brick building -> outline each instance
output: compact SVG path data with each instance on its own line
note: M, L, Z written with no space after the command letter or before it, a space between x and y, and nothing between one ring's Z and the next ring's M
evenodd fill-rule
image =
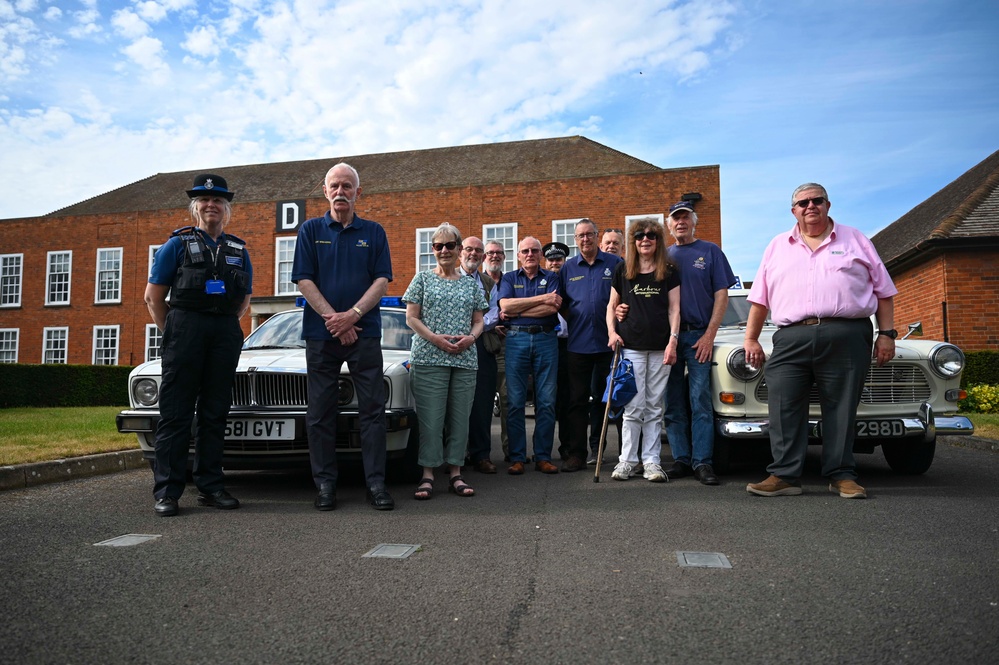
M382 223L389 237L395 275L388 294L401 295L416 272L434 265L428 239L434 228L447 220L465 234L503 241L508 250L508 269L514 268L516 242L530 234L545 242L559 239L574 248L573 231L576 220L589 216L601 229L624 228L630 218L651 216L663 222L669 205L687 194L698 194L699 237L721 244L719 166L663 169L580 136L572 137L221 168L158 174L40 217L0 220L0 362L55 362L135 365L157 354L159 337L142 300L153 252L175 229L189 224L187 190L198 173L215 172L223 175L236 195L228 231L246 241L253 262L254 284L250 315L242 323L247 333L267 315L291 307L298 292L288 280L298 224L329 209L321 189L326 170L343 159L360 172L362 193L356 206L359 215Z
M871 238L900 292L896 298L895 320L898 328L914 321L922 321L924 337L949 341L966 350L999 350L999 150Z

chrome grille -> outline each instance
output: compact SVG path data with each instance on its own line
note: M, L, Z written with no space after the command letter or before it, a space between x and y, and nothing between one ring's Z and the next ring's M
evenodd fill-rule
M285 373L248 372L236 374L232 395L232 407L249 407L253 406L272 407L307 406L307 378L305 374Z
M898 404L921 403L930 399L931 395L930 384L923 369L919 366L890 364L880 367L872 364L868 371L861 397L861 404ZM755 396L758 401L764 403L768 402L768 389L765 380L761 380L756 389ZM813 384L809 394L809 403L815 405L819 404L817 387Z

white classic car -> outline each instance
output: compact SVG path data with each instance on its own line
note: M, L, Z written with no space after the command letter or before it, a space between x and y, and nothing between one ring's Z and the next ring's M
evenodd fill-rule
M857 413L854 452L871 454L879 445L891 469L897 473L916 474L925 472L932 465L937 435L973 435L974 429L969 419L958 414L957 402L964 396L960 388L960 376L966 360L959 348L949 343L911 339L912 334L921 334L921 326L915 322L897 341L894 360L879 368L872 360ZM715 465L722 469L728 466L732 453L740 446L753 441L769 442L768 394L763 369L747 364L743 348L745 324L750 307L747 290L730 290L728 310L715 340L712 380L716 438ZM813 385L810 400L810 443L821 444L821 419L817 391ZM760 342L769 357L772 347L772 337L777 328L768 321L760 337Z
M232 404L227 425L223 464L226 469L310 468L305 422L307 391L305 343L301 338L302 309L294 309L274 314L247 337L242 348L232 393ZM382 340L387 448L390 460L398 460L403 468L415 467L418 444L418 434L413 396L410 390L409 363L412 332L405 324L405 310L397 297L382 300ZM131 408L118 414L115 421L119 432L136 434L145 458L152 464L156 429L159 419L160 360L154 360L137 366L129 375L129 396ZM337 432L337 452L340 457L360 459L359 422L355 392L348 370L344 364L340 378Z

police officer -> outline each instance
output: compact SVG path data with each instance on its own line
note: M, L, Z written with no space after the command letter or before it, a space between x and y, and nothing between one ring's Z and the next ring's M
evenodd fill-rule
M252 286L252 267L243 240L223 232L231 217L231 201L234 196L223 177L211 174L197 175L193 188L186 192L190 198L189 210L194 225L176 230L155 255L144 299L155 323L163 332L161 351L160 421L157 429L154 470L154 512L163 517L178 514L178 501L184 490L193 418L197 416L193 478L199 490L198 505L237 509L240 503L225 490L222 463L224 435L231 399L231 392L243 337L239 321L248 308Z

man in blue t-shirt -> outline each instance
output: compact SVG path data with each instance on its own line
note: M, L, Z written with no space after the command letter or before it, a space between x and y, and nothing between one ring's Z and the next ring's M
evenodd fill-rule
M670 206L667 227L677 242L668 249L669 256L678 265L682 282L680 291L681 321L676 363L670 373L666 394L666 430L674 462L665 472L670 481L693 473L703 485L720 484L713 470L714 428L710 378L714 339L728 305L728 288L737 281L729 263L721 249L715 244L695 238L697 218L690 203L685 201ZM692 417L688 420L687 409L688 398Z
M381 321L379 303L393 277L387 234L379 224L355 215L355 203L361 192L357 170L341 162L329 170L324 179L323 190L331 209L322 217L307 220L299 230L291 278L308 302L302 316L308 374L308 404L306 422L313 478L319 492L313 505L320 511L335 509L337 476L336 437L339 376L343 363L347 364L357 394L362 456L368 490L368 500L377 510L393 510L394 502L385 487L386 449L385 402L381 345Z

